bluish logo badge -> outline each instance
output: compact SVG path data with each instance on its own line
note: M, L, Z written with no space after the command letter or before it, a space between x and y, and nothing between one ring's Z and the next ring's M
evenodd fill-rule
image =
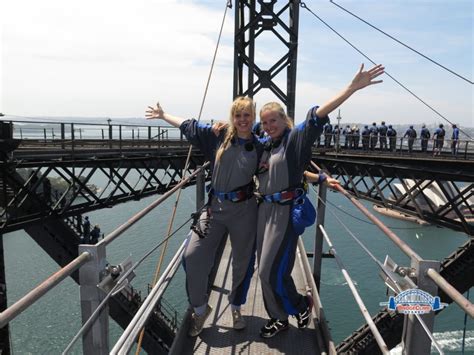
M423 314L442 309L449 305L441 302L438 296L434 297L425 291L417 289L408 289L395 296L390 296L389 301L380 303L381 306L386 306L390 310L405 314Z

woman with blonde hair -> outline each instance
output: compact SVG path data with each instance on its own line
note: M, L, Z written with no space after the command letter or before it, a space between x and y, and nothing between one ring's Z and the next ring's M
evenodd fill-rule
M261 283L266 311L270 317L266 325L261 328L260 335L266 339L289 327L288 316L292 315L296 317L298 329L305 329L311 320L312 299L310 295L303 296L297 292L291 273L295 259L298 236L304 232L304 228L314 223L315 213L314 209L308 202L303 184L303 174L311 159L313 144L323 131L323 126L329 122L328 114L337 108L355 92L367 86L382 82L373 80L384 73L384 69L380 64L367 71L363 71L363 64L349 85L340 93L324 105L312 107L308 112L305 121L293 128L293 124L280 104L272 102L263 106L260 111L261 126L270 138L265 144L264 152L259 163L258 178L258 193L261 200L258 211L257 240L257 256ZM333 179L329 179L323 174L318 174L317 179L321 184L324 180L331 185L338 183Z
M229 295L234 329L243 329L247 325L240 311L241 305L245 303L251 277L254 269L257 214L257 203L254 194L254 176L263 147L252 133L252 128L255 121L255 106L251 98L245 97L237 97L232 104L228 126L216 135L211 126L201 124L194 119L188 120L165 113L159 104L155 107L150 107L146 112L147 119L162 119L181 130L190 143L198 147L211 163L212 176L209 188L209 201L193 229L184 253L183 263L186 271L186 287L189 301L194 310L188 335L193 336L199 335L212 309L208 304L208 284L210 272L213 266L217 249L224 237L229 234L232 251L232 288Z

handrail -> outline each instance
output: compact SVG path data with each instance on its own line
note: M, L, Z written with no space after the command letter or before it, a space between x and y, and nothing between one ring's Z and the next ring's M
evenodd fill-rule
M0 119L0 122L14 123L21 123L42 124L40 125L49 124L54 125L69 124L73 123L75 125L98 126L107 126L105 127L111 126L116 127L120 126L125 127L147 127L149 126L154 127L173 128L169 125L165 126L158 126L152 125L121 123L121 119L115 119L120 123L108 124L107 122L103 123L90 122L82 121L78 122L70 121L49 121L27 120L20 120L4 119ZM104 117L104 121L108 120Z
M208 167L210 163L208 161L204 164L187 177L183 179L174 187L165 193L158 199L146 207L136 214L126 222L104 237L98 244L103 244L107 245L109 244L133 225L159 205L164 201L170 197L173 193L187 183L194 177L202 170Z
M20 314L45 294L70 275L88 261L90 260L91 256L88 252L84 252L74 259L69 263L48 278L12 305L2 312L0 314L0 328L3 327Z
M439 287L458 305L472 318L474 318L474 305L458 291L443 278L437 271L432 268L428 268L426 272L427 274L436 284Z
M329 247L330 253L334 256L337 263L352 293L355 300L358 305L360 310L370 329L379 347L383 354L389 354L390 352L383 338L377 328L356 288L341 259L337 253L323 226L319 224L318 228L319 227Z
M387 271L382 264L367 248L363 243L361 243L359 239L355 237L355 236L350 230L339 218L335 213L331 211L331 212L336 218L339 222L349 233L353 238L369 255L373 259L384 274L393 282L395 287L399 293L402 291L399 285L390 273L387 273ZM441 348L433 336L430 330L424 321L420 316L420 315L415 313L414 315L433 344L440 354L444 354Z
M336 185L336 190L343 194L346 197L363 213L378 227L408 256L418 261L423 259L401 239L382 222L376 217L364 206L356 199L352 196L340 185ZM311 165L318 170L322 170L311 160Z
M326 139L328 139L328 135L322 134L326 138L314 148L322 149L326 151L336 151L337 153L380 154L415 157L436 157L440 156L436 147L436 143L441 140L431 138L427 139L421 138L414 138L411 151L409 144L410 138L397 136L389 146L390 137L387 137L387 146L383 149L380 148L380 137L376 137L377 143L374 149L370 149L370 145L364 148L362 138L356 138L354 142L352 135L346 135L345 139L337 143L336 136L332 135L331 136L329 145L326 145ZM472 159L474 154L474 139L442 139L443 146L438 149L444 158L450 155L455 159ZM422 150L422 142L426 140L426 148ZM370 144L371 137L367 137L367 144ZM454 151L453 142L457 143ZM391 144L393 147L391 150Z
M178 269L180 265L182 255L183 255L186 244L186 239L177 251L158 281L153 288L151 292L137 311L127 327L111 351L110 354L127 354L134 343L139 333L144 326L149 317L154 310L156 305L162 296L167 286Z
M321 337L322 336L327 343L328 344L324 344L327 348L329 355L333 355L337 354L336 348L334 342L332 338L321 300L314 277L312 276L311 267L308 258L303 258L302 255L306 255L304 244L300 236L297 243L297 253L301 262L304 273L308 275L307 280L310 286L313 291L312 295L314 303L314 311L318 318L319 322L319 326L322 333Z
M424 260L417 254L393 232L372 214L358 201L347 192L344 188L337 184L336 189L345 196L391 239L407 256L415 258L415 260L419 261ZM461 294L453 287L435 270L431 268L427 270L427 275L441 288L453 299L453 301L469 314L471 318L474 318L474 305ZM319 170L319 167L313 162L311 162L312 166Z

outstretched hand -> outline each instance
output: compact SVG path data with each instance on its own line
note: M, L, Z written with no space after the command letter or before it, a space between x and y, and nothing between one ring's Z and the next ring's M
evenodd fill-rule
M336 186L340 186L340 182L336 179L329 177L327 177L326 181L325 179L325 183L329 188L334 189L336 189Z
M164 117L164 111L159 103L160 102L157 102L156 107L148 106L149 110L146 110L146 114L145 115L146 119L163 119Z
M364 64L362 64L358 72L353 79L349 87L355 91L356 91L368 86L380 83L384 80L373 80L384 73L384 67L380 64L375 66L367 71L363 71L364 67Z
M217 122L213 124L211 129L213 133L217 136L219 136L222 130L227 129L229 125L228 123L224 122Z

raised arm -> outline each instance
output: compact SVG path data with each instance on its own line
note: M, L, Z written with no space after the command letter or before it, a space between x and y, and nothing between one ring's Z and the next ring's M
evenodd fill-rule
M181 124L187 119L179 117L171 115L172 114L165 113L158 101L156 107L148 106L149 109L147 110L145 115L146 119L161 119L173 126L178 128L182 125Z
M316 111L317 117L324 117L326 116L337 108L351 96L352 94L361 89L371 85L381 83L383 80L373 80L384 73L384 67L380 64L375 66L371 69L367 71L363 71L364 67L364 64L362 64L358 72L355 76L350 84L337 95L328 102L319 107Z

